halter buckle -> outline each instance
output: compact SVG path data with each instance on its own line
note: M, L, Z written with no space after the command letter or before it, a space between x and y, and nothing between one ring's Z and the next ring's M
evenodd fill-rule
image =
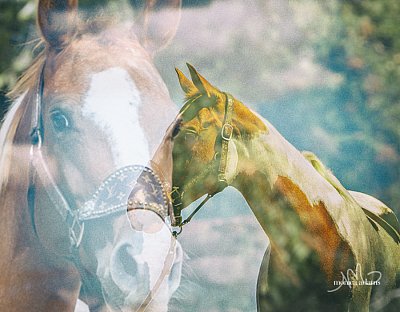
M221 182L227 183L227 179L226 178L225 173L219 173L218 176L218 181Z
M231 140L233 133L233 126L227 123L225 123L222 128L221 131L221 135L224 140L229 141Z

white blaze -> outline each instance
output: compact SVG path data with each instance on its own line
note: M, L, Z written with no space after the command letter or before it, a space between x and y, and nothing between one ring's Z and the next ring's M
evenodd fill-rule
M92 120L104 133L111 147L115 166L119 168L127 165L136 164L147 164L150 158L149 153L149 149L145 134L139 122L139 109L142 104L139 91L127 71L118 67L114 67L101 72L97 73L92 76L90 86L84 103L83 112L84 116Z

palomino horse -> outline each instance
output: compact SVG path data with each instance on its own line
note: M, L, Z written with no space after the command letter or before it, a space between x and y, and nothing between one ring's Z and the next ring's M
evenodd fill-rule
M162 8L169 9L165 17L157 1L149 1L144 8L143 24L118 21L104 21L104 14L84 21L77 14L77 0L40 0L38 7L38 20L44 48L37 60L22 78L12 94L16 99L5 118L0 134L1 153L0 164L0 268L0 311L73 311L79 295L92 311L166 311L169 299L180 283L182 251L166 224L157 215L166 218L168 202L168 186L171 176L162 157L153 160L154 168L145 167L156 150L169 123L173 117L174 107L167 90L151 59L152 53L167 42L176 30L181 1L162 1Z
M281 136L274 127L237 100L213 86L192 67L188 65L192 80L187 79L181 71L177 70L180 83L187 100L180 113L180 121L175 125L173 140L173 200L176 219L174 224L182 226L187 223L179 217L182 210L195 200L206 194L206 200L229 185L241 192L271 241L271 262L267 253L259 275L258 294L259 309L265 311L369 311L372 289L378 296L390 296L390 290L399 286L400 256L399 224L393 212L379 201L365 194L347 191L313 154L306 152L305 157ZM268 268L268 284L265 274Z

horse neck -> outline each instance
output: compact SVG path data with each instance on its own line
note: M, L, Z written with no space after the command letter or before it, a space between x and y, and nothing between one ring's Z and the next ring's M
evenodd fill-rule
M34 233L27 205L27 198L29 159L29 144L21 133L29 133L29 119L24 116L30 116L29 93L24 100L15 103L4 122L1 137L5 140L0 144L3 148L1 158L1 174L8 176L2 178L0 192L0 265L2 272L0 279L0 310L15 311L26 311L30 310L43 311L51 310L68 311L73 309L79 290L79 278L75 269L65 259L61 264L59 257L48 252L40 243Z
M336 224L337 213L334 212L345 207L344 200L328 182L322 178L306 160L301 153L282 137L274 127L265 121L268 131L259 128L252 134L234 138L238 156L237 175L231 184L242 193L264 230L271 240L272 246L279 249L285 253L294 253L297 246L310 251L319 258L323 272L328 279L332 278L333 274L335 254L340 247L349 259L350 249L340 233ZM297 263L290 263L291 268Z

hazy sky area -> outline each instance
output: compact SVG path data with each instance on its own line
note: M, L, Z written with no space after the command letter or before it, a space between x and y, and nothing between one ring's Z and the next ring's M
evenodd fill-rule
M248 1L229 0L225 1L214 1L211 5L200 7L183 9L181 22L176 36L172 43L157 59L161 71L166 77L167 83L173 74L170 69L172 61L175 66L184 67L185 61L190 62L197 66L205 76L222 88L235 89L235 95L250 105L260 104L268 100L276 98L289 91L300 90L314 86L329 86L333 87L341 80L340 76L323 68L314 61L314 52L309 39L322 34L330 22L329 16L323 20L320 13L321 8L316 4L312 2L305 8L299 5L289 5L287 1ZM176 92L172 87L172 93L174 97Z
M400 95L398 86L400 82L400 29L398 25L399 7L398 0L364 1L316 0L184 0L180 22L176 35L167 47L155 55L155 64L166 84L174 103L180 108L184 99L174 68L178 68L189 75L185 62L191 63L201 74L222 91L228 92L268 120L298 149L313 151L348 189L370 194L382 200L400 216ZM208 311L256 311L256 285L258 272L268 240L242 196L231 187L207 203L180 236L185 256L182 284L172 299L170 311ZM18 53L8 48L0 60L0 102L3 111L5 104L5 90L13 84L17 76L32 60L32 44L23 48L18 44L32 37L35 7L32 0L19 0L18 22L2 34L15 31L12 43ZM108 3L118 10L120 2L103 0L95 3ZM14 30L15 25L24 23L26 30ZM198 201L184 211L187 216L195 207ZM0 46L9 39L1 37ZM135 3L140 1L120 0ZM92 0L81 0L86 4Z

